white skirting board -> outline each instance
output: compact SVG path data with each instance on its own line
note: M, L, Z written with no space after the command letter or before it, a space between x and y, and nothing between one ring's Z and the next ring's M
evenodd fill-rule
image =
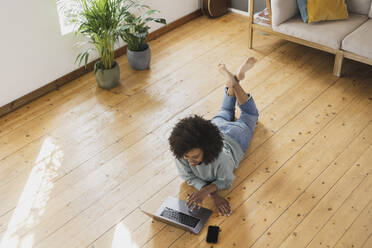
M233 8L229 8L229 11L239 14L246 16L249 16L249 13L245 11L238 10Z

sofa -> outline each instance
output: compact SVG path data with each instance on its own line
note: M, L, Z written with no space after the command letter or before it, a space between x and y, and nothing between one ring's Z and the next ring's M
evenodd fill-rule
M346 0L349 18L345 20L325 21L310 24L302 22L296 0L266 0L271 18L271 27L267 27L253 23L253 15L254 1L251 0L249 11L249 36L248 46L252 49L253 35L253 30L259 30L276 35L284 39L335 54L335 60L333 72L337 77L341 76L343 59L346 58L372 65L372 0Z

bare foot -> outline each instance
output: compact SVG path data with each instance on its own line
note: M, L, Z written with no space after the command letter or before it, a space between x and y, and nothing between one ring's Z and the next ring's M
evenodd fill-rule
M236 74L236 76L239 81L243 80L245 76L245 74L248 70L252 68L257 61L257 59L253 57L250 57L241 65Z
M230 88L234 87L238 83L235 78L233 74L229 71L227 69L224 63L222 62L220 62L218 66L219 68L220 73L226 77L227 81L227 87Z

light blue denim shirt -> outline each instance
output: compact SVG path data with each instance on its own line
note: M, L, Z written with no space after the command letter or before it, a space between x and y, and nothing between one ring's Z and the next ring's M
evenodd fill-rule
M231 187L232 183L235 178L233 171L237 168L244 155L239 143L232 138L227 135L222 134L223 138L223 148L217 159L213 162L209 164L202 163L196 166L192 166L183 158L179 160L177 158L175 162L181 178L186 181L186 183L194 187L199 190L204 186L210 183L216 184L218 190L223 190Z

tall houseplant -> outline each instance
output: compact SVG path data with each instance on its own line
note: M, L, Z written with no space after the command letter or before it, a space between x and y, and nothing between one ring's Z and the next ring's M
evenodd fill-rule
M94 67L94 71L98 83L100 87L108 89L112 88L118 85L120 77L120 72L118 64L114 59L115 44L118 42L120 37L124 36L127 25L125 21L128 14L128 10L133 7L132 1L124 0L57 0L58 6L62 12L67 17L68 21L75 25L76 34L80 34L88 40L86 42L78 43L84 45L89 44L93 46L78 55L75 62L84 63L86 68L90 53L95 50L99 54L100 58Z
M151 9L149 6L130 1L131 2L128 13L125 17L125 21L126 25L124 25L122 30L121 37L127 44L127 55L128 61L132 68L136 70L143 70L148 69L150 64L151 56L150 48L146 40L149 34L149 23L154 22L164 24L166 24L166 19L153 17L151 16L160 11ZM137 16L134 12L138 12Z

